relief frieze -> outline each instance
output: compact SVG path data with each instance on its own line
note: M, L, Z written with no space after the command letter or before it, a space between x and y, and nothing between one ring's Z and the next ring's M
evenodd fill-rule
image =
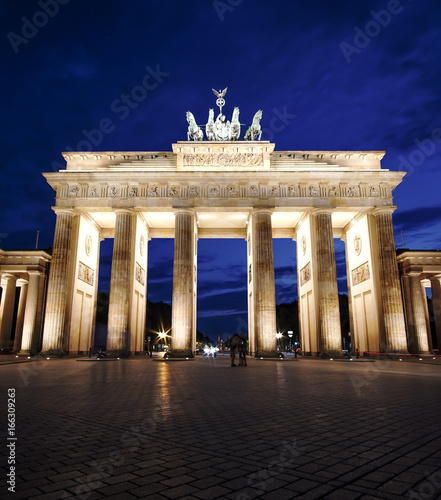
M145 271L138 262L136 262L135 271L135 280L143 286L145 285Z
M79 261L78 272L78 279L92 286L93 286L94 280L94 270L89 267L83 263Z
M230 167L240 166L251 167L262 167L264 164L263 154L243 153L209 153L205 154L200 153L196 154L184 154L183 159L183 166L207 167L211 166Z
M370 274L369 263L367 262L363 264L352 270L351 275L352 273L352 282L353 286L355 286L369 279L370 279Z
M302 286L311 280L311 264L309 261L300 271L300 282L301 286Z

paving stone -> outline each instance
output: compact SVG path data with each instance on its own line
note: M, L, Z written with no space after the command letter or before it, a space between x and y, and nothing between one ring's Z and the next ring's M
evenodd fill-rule
M198 492L199 491L195 488L186 484L187 485L182 485L174 488L168 489L162 492L161 494L162 494L168 498L173 499L175 499Z
M301 493L305 493L315 488L321 484L319 483L305 479L301 479L287 486L287 488L288 488Z
M166 490L168 487L165 485L157 483L153 483L129 490L130 494L134 495L135 497L142 498L152 498L153 494ZM166 498L162 496L161 498Z
M180 475L182 476L177 476L161 481L161 483L169 487L173 487L188 483L194 480L194 478L188 475Z
M339 489L339 490L329 494L323 498L326 500L353 500L358 499L362 496L361 495L360 493L348 490Z
M217 485L204 490L199 492L194 493L194 496L203 500L212 500L218 498L224 498L227 494L231 493L231 489L228 489L224 487Z
M116 498L181 499L224 498L238 500L238 493L247 499L298 498L383 498L387 500L406 499L410 491L418 491L427 475L438 471L441 463L441 441L438 437L441 401L433 396L441 391L441 375L437 366L391 363L393 374L380 370L378 377L370 381L359 398L352 385L350 376L360 374L360 366L303 359L295 363L261 363L251 358L247 371L234 372L228 368L229 357L219 356L215 359L199 358L192 363L167 365L139 358L98 365L78 363L70 359L54 360L25 386L17 378L16 366L1 365L0 383L17 385L24 405L17 417L22 439L19 455L19 489L14 498L35 498L66 493L77 495L89 487L88 500L110 497ZM302 387L301 403L276 385L282 374L285 387ZM238 397L229 387L239 384L243 397ZM5 495L0 484L0 497Z
M213 476L211 477L207 477L194 481L194 480L190 483L189 484L194 487L198 489L205 489L218 484L223 483L226 481L222 478L216 477L217 476Z

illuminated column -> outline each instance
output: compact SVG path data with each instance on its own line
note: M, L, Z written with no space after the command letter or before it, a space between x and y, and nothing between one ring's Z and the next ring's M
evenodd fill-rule
M412 353L426 353L429 351L428 346L424 299L422 292L420 280L420 273L410 272L403 278L404 293L407 298L406 305L407 328L408 334L408 350Z
M106 349L109 354L115 356L125 356L128 352L129 320L131 285L131 279L132 237L134 222L133 210L115 210L116 216L116 220L111 275L109 302L108 328L107 345Z
M349 327L349 335L350 333L349 341L351 342L352 346L351 345L352 352L355 352L355 349L358 348L355 333L353 317L352 302L352 296L350 266L350 262L349 257L350 251L348 245L348 234L346 233L340 238L345 244L345 251L346 269L347 281L348 303Z
M58 354L63 354L63 349L67 298L69 291L68 286L69 272L71 260L71 249L72 227L75 214L74 210L64 210L56 209L57 216L51 264L49 277L45 318L43 336L43 352Z
M255 300L255 329L257 341L257 346L256 357L273 357L277 356L277 340L275 336L277 332L276 317L275 283L271 216L273 211L266 209L258 209L253 211L252 223L253 225L253 272Z
M383 309L386 345L385 348L389 352L407 352L407 348L406 333L403 310L403 306L396 253L393 229L392 214L394 207L377 209L372 213L375 215L378 243L378 258L381 296Z
M250 356L256 354L257 344L255 329L255 314L254 310L255 304L254 277L253 273L254 273L253 265L254 261L254 248L253 215L251 211L248 216L247 227L247 284L248 318L248 332L249 352Z
M318 210L314 212L316 234L317 282L319 301L320 335L320 350L322 354L341 354L342 349L341 342L341 330L339 308L338 290L333 235L331 212L330 210Z
M17 283L20 287L20 292L16 323L14 343L13 351L16 352L20 351L21 346L23 329L25 308L28 289L28 281L21 279Z
M4 283L2 298L0 306L0 350L9 350L10 346L11 332L13 320L14 307L15 303L16 285L17 277L9 274L5 274L1 276Z
M432 294L432 298L434 317L436 331L437 345L439 351L441 351L441 285L440 278L436 277L430 279L431 285Z
M426 287L424 281L420 281L421 289L423 300L423 305L425 320L427 336L428 352L433 352L433 348L432 339L430 319L428 304L426 291Z
M29 272L29 283L27 292L26 305L25 309L20 354L30 354L33 346L33 339L36 329L36 319L39 293L40 277L40 273L36 272Z
M173 282L172 305L172 324L171 328L172 340L172 349L170 355L173 357L192 357L193 320L194 308L194 284L195 262L195 215L193 210L183 210L175 210L175 230L174 253Z

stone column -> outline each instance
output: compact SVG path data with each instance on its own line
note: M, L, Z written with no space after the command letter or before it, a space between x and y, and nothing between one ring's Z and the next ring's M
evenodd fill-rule
M355 336L355 331L353 317L352 302L351 279L349 261L349 252L347 238L346 233L342 239L345 243L346 265L347 280L348 302L349 324L350 332L351 352L354 353L358 347L357 342Z
M22 337L23 332L24 316L27 296L28 288L28 281L21 279L17 283L20 287L20 293L15 332L14 344L13 351L16 352L20 351L21 347Z
M425 315L425 297L423 297L422 292L419 273L410 272L407 276L403 277L403 282L405 289L405 295L409 301L406 308L408 333L408 350L412 353L427 353L429 350L428 345L426 320Z
M193 280L194 258L194 237L195 239L194 219L195 215L193 210L177 210L175 213L175 230L174 253L173 282L172 305L172 324L171 328L172 340L172 349L170 355L172 357L193 357L192 350L193 299Z
M438 355L441 350L441 285L440 278L436 277L430 279L431 284L432 296L433 309L436 332L437 346L439 351Z
M29 283L27 293L26 305L24 315L23 329L22 334L20 354L26 355L31 353L36 326L36 319L38 300L40 276L40 273L36 272L29 272Z
M111 275L109 302L107 346L106 349L108 354L112 356L124 356L128 355L129 345L129 315L130 309L131 279L132 239L132 235L134 227L134 218L133 211L120 209L115 211L116 215L116 220Z
M393 229L392 214L395 208L391 207L388 209L378 209L373 212L375 216L378 242L378 256L381 297L383 309L386 346L382 346L382 351L391 352L403 353L407 352L406 332L404 318L402 296L401 292Z
M10 343L14 309L15 303L17 277L9 274L2 275L2 280L6 282L5 286L3 288L3 292L0 307L0 350L9 351L10 347Z
M432 335L430 320L429 310L426 291L426 287L423 281L420 281L422 297L423 297L424 312L425 318L426 328L427 334L428 352L431 353L433 352Z
M253 212L252 223L254 251L253 273L255 297L255 327L257 343L256 357L277 357L277 340L275 336L277 332L276 319L276 309L274 268L271 215L273 211L266 209L258 209Z
M71 261L71 249L72 227L75 214L74 210L64 210L56 209L57 219L56 223L52 256L48 286L46 309L43 336L43 344L42 351L49 354L59 355L64 353L64 346L65 320L67 300L69 292L69 272Z
M316 210L314 213L316 235L317 281L319 304L320 334L320 350L323 355L342 355L342 350L341 329L340 320L338 290L336 267L331 212L330 210Z

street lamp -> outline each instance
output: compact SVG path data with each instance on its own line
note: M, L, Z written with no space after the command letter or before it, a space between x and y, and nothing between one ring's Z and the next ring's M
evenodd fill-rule
M288 333L289 341L289 345L291 352L292 350L292 343L293 331L289 330L288 329L287 335Z
M280 345L279 344L280 340L283 336L283 334L279 332L278 331L275 335L275 336L277 340L277 347L278 351L280 349Z

